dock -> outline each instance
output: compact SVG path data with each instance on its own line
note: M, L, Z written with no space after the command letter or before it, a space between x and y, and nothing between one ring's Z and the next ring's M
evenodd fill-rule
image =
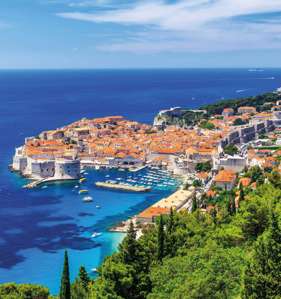
M115 183L101 182L97 182L94 184L98 187L112 189L125 191L134 192L148 192L152 189L150 187L140 186L135 186L124 184Z
M45 180L46 179L43 179L39 180L33 181L23 186L23 188L28 189L32 189L38 186L44 182Z

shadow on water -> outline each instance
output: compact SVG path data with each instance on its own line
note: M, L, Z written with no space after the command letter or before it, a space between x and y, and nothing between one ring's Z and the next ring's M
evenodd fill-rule
M41 210L37 208L44 205L48 202L48 206L60 202L60 197L27 197L23 191L21 194L21 200L15 200L13 196L18 197L18 195L11 192L7 193L3 190L0 195L0 200L6 200L5 208L1 209L0 242L0 267L8 269L25 260L25 258L20 252L26 249L37 248L44 252L52 253L65 248L80 250L90 249L101 245L80 235L84 232L84 228L76 224L73 217L63 215L61 216L55 215L56 209L54 208Z

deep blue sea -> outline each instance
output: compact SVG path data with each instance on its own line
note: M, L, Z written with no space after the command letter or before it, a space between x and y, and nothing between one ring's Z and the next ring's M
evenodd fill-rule
M56 184L32 190L25 190L21 188L24 183L23 179L8 170L15 147L24 143L24 137L36 135L43 130L56 128L83 117L91 118L108 115L121 115L139 121L150 123L158 110L176 106L188 107L192 108L224 98L234 98L248 96L274 90L281 86L281 69L267 69L263 71L251 72L246 69L199 69L197 70L146 70L46 71L0 71L0 260L0 283L10 281L46 284L54 294L58 291L62 266L64 248L69 250L71 274L73 280L80 265L85 265L89 272L100 264L105 257L115 251L123 235L106 231L108 227L142 210L159 199L169 194L176 188L177 182L165 175L161 182L149 181L150 171L145 170L136 174L114 171L90 171L85 174L87 180L84 186L75 187L75 183ZM122 193L97 189L93 186L95 181L109 178L124 181L128 179L139 180L144 177L144 183L153 185L152 192L145 194ZM94 199L93 203L85 204L77 191L81 188L86 188ZM103 232L99 238L91 238L92 232Z

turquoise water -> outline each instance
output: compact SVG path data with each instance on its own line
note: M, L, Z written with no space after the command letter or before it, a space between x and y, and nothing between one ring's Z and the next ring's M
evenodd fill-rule
M44 130L56 128L85 117L91 118L109 115L123 115L129 119L151 123L155 114L160 110L176 106L194 108L224 98L233 98L254 95L275 89L281 86L281 69L266 69L262 72L250 72L246 69L185 69L175 70L145 70L29 71L0 71L0 259L0 283L9 281L39 283L49 286L54 294L58 291L64 249L69 249L72 280L76 274L80 265L84 264L88 270L98 266L105 257L115 251L123 235L105 232L108 227L139 212L159 199L171 193L175 187L173 184L154 183L152 192L141 194L115 192L95 188L93 183L97 180L124 178L133 174L121 172L90 171L85 185L95 202L89 204L83 203L74 184L57 184L44 189L22 190L24 180L9 172L8 167L14 153L14 148L22 144L26 136L34 136ZM90 237L93 232L102 232L101 236L94 239ZM146 175L147 169L139 173L138 181ZM149 177L145 183L153 183ZM101 205L100 210L95 205Z
M83 175L87 180L82 183L75 182L55 183L41 186L32 190L22 190L23 198L12 198L12 194L7 194L8 198L5 207L0 210L1 222L6 218L8 229L4 231L5 236L3 246L5 250L1 252L6 264L0 270L1 282L8 281L39 283L48 286L53 293L57 293L59 284L64 248L69 248L71 275L72 280L77 273L80 265L84 265L90 274L92 268L98 267L106 256L116 250L125 234L106 231L109 227L137 213L173 191L180 182L174 178L172 178L165 172L156 173L156 170L146 169L135 173L126 171L110 170L87 170ZM106 180L114 180L124 183L151 186L153 191L146 193L136 193L112 191L95 187L94 182ZM15 174L11 174L15 178L11 178L16 188L20 187L26 180ZM93 197L93 202L87 203L83 202L84 195ZM90 237L94 232L103 233L95 238ZM79 195L79 190L88 190L88 194Z

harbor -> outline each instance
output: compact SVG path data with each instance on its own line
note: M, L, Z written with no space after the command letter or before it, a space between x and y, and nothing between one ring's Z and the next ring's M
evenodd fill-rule
M135 186L127 184L123 184L106 182L96 182L95 184L97 187L104 188L119 190L123 191L136 192L148 192L152 189L150 187L140 186Z
M112 227L111 227L109 231L114 232L121 232L126 233L128 229L131 220L137 228L137 235L140 236L141 234L141 228L146 225L154 223L156 218L161 215L168 215L172 209L175 211L179 211L184 206L190 208L192 204L192 200L195 194L195 188L191 187L189 190L185 190L181 188L177 190L169 196L161 199L155 203L138 214L132 217L125 221L123 221Z

